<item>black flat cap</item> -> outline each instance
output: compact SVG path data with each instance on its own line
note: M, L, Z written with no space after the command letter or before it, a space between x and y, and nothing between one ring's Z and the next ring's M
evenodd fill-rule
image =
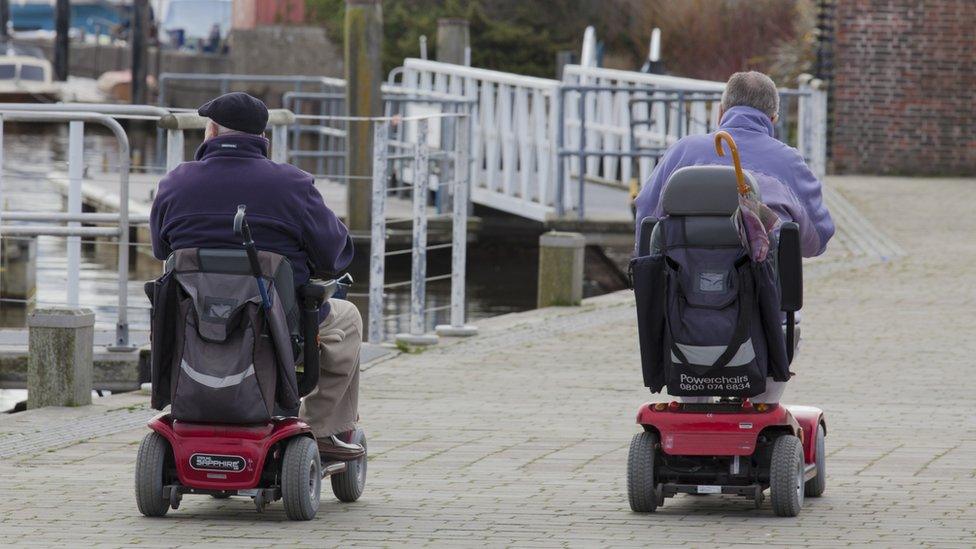
M267 126L269 115L266 105L260 100L244 92L232 92L220 96L202 105L198 110L198 115L209 118L218 124L226 128L252 134L263 134Z

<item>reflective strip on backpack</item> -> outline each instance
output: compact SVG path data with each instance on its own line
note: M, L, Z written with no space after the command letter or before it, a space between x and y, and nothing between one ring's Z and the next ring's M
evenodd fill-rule
M712 346L700 346L676 343L674 344L691 365L713 365L725 351L727 347L722 345ZM742 366L751 363L756 357L755 351L750 337L737 350L735 354L728 363L726 367ZM680 364L684 362L672 352L671 357L672 362Z
M191 379L200 384L211 388L218 389L232 386L240 384L245 379L255 373L254 365L252 364L243 372L223 377L213 376L196 371L183 359L181 362L181 368Z

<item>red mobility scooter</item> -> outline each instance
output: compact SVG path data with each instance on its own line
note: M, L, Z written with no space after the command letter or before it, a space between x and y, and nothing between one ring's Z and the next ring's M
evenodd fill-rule
M311 520L319 508L322 479L330 476L334 495L342 502L355 502L365 490L366 456L350 462L322 462L310 426L298 418L297 399L313 391L319 377L318 312L323 301L347 288L351 278L306 284L295 291L289 261L280 255L256 251L242 205L234 220L234 232L243 238L243 249L210 249L178 250L167 260L167 275L146 285L153 305L153 405L159 409L171 403L171 410L150 420L149 429L139 448L135 474L135 493L140 513L157 518L178 507L184 494L204 494L220 499L236 496L251 497L258 512L281 498L289 520ZM237 363L217 358L220 344L256 350ZM217 337L206 323L209 315L226 326L245 327L240 336ZM175 292L181 305L176 314L161 311L166 291ZM341 436L345 442L367 446L362 429ZM188 278L165 290L164 278L176 272ZM293 391L292 409L279 408L281 392ZM183 286L190 277L209 277L210 285ZM185 321L185 335L173 337L167 327ZM228 408L239 408L237 419L227 422ZM156 346L176 349L180 356L175 357ZM286 319L276 328L272 318L279 314ZM157 361L177 364L166 372ZM286 366L275 360L283 356L293 359ZM199 332L205 337L191 348ZM262 341L274 340L273 350ZM280 346L291 346L282 355Z
M630 508L636 512L652 512L675 494L732 494L752 499L757 509L764 503L764 492L768 488L773 510L778 516L797 516L806 497L818 497L825 491L825 419L819 408L768 403L753 403L747 398L725 397L705 398L705 402L646 403L640 407L636 419L642 430L632 438L628 458L627 485ZM730 167L704 166L680 169L671 179L665 192L664 208L670 217L685 216L680 225L685 237L711 249L733 246L740 240L729 220L736 208L735 179ZM777 245L769 251L776 254L782 311L786 313L785 335L787 360L791 361L799 337L794 314L802 307L802 270L798 226L794 223L783 223ZM638 239L638 258L670 253L661 249L655 218L643 219ZM735 379L734 368L725 368L727 378ZM696 203L695 207L683 207L681 201ZM663 284L673 283L663 277L654 280ZM642 333L642 355L648 350ZM638 297L638 315L644 314ZM674 350L667 355L675 361ZM662 330L671 330L666 322Z

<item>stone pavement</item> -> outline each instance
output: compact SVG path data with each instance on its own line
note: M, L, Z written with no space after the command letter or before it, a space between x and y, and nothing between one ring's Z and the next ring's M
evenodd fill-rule
M835 178L832 185L908 254L891 261L857 262L852 270L818 269L808 278L802 347L787 401L820 405L827 411L828 487L823 498L808 500L799 518L775 518L768 502L758 511L745 499L720 496L672 498L654 515L631 514L625 493L625 461L636 409L648 396L641 387L632 297L626 292L596 298L575 309L550 309L494 318L480 324L481 335L418 354L397 356L373 362L363 376L362 415L370 440L369 476L365 496L356 504L341 504L325 495L318 517L310 523L288 523L280 503L258 516L248 500L186 497L181 508L164 519L144 519L136 510L131 482L137 443L147 430L119 422L118 431L72 444L25 452L0 460L0 544L15 546L165 546L207 544L234 546L439 546L600 547L740 545L805 546L913 546L972 547L976 538L976 436L973 313L976 302L976 215L976 181L947 179ZM12 433L43 429L43 411L0 419L0 444ZM145 413L137 396L124 401L73 413Z

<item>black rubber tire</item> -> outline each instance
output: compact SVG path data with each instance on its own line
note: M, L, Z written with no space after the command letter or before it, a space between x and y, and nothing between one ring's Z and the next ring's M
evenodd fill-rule
M150 432L143 439L138 450L135 472L135 494L138 508L141 513L148 517L160 517L165 516L170 508L170 500L164 496L163 488L166 478L166 466L171 450L169 443L164 437L155 432Z
M776 515L784 517L794 517L798 515L802 507L804 496L804 465L802 444L799 438L793 435L783 435L776 439L774 443L770 468L770 497L773 509Z
M361 458L347 463L347 468L345 472L337 474L331 476L332 489L335 496L339 501L349 503L357 501L364 492L366 481L368 451ZM367 445L365 434L362 429L357 428L348 442L361 445L367 451Z
M817 427L815 443L816 463L817 476L807 481L805 485L805 497L820 497L826 489L826 473L825 436L825 432L822 424Z
M288 441L283 458L281 480L282 498L287 518L294 520L312 520L315 516L320 505L321 482L321 463L316 443L313 439L303 436L298 436Z
M628 455L627 476L627 488L630 507L634 512L645 513L654 512L659 504L655 492L656 483L655 472L655 456L658 443L658 435L648 432L642 432L635 435L632 439Z

